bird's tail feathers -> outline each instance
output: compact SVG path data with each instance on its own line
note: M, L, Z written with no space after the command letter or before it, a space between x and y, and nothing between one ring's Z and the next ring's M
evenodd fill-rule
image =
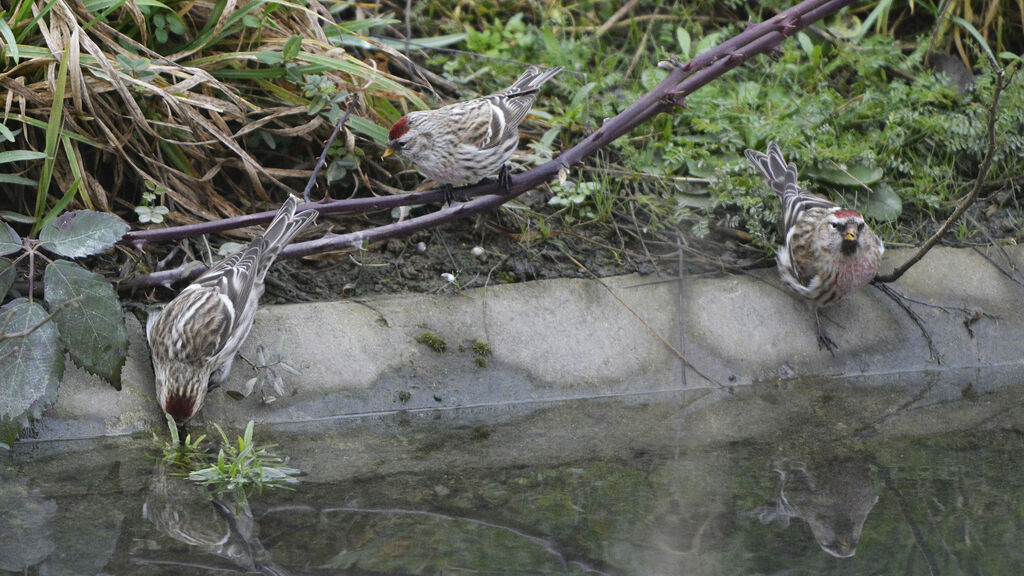
M786 196L792 194L799 194L800 190L797 183L798 173L796 166L785 161L777 144L773 141L768 144L767 153L746 149L745 154L750 163L759 170L769 185L781 199L785 200Z
M564 69L560 66L552 68L542 68L535 66L530 66L503 94L507 96L512 96L536 93L541 87L545 83Z
M276 216L262 236L266 244L264 251L264 259L272 262L278 253L291 242L292 238L314 222L318 215L317 210L307 210L296 214L296 209L299 201L297 197L289 195L279 210Z

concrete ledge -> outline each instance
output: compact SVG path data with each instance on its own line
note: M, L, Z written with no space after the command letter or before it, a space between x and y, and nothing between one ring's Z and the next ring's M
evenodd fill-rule
M295 393L264 405L256 394L240 401L214 390L195 422L200 427L214 422L238 428L250 419L283 425L394 413L457 413L461 407L494 408L494 419L510 418L569 400L609 397L640 398L682 392L696 399L691 408L711 419L713 405L744 390L800 378L837 380L861 388L939 383L916 401L941 403L943 394L988 394L1020 384L1024 370L1024 289L971 250L939 249L932 252L893 287L910 297L929 304L986 312L967 332L964 313L916 305L939 351L942 364L930 360L926 341L906 313L877 290L867 289L825 310L830 332L840 347L835 358L816 348L813 315L804 303L781 289L773 269L749 276L669 280L631 275L605 279L605 283L651 327L644 325L595 280L568 279L496 286L450 295L408 295L262 308L242 355L253 360L257 343L270 352L281 351L302 376L284 375ZM154 398L152 372L141 326L131 318L129 355L120 393L70 364L56 403L35 426L35 439L54 440L130 434L164 426ZM256 371L239 359L224 389L240 390ZM651 330L657 331L720 385L706 381L687 368ZM440 354L414 340L428 330L448 342L447 352ZM485 368L478 366L471 347L475 341L487 343L492 351ZM1017 266L1024 266L1024 250L1010 250ZM910 253L894 251L884 270Z

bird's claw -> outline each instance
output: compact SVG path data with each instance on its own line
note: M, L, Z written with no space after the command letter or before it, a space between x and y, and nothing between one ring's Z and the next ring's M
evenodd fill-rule
M838 347L836 343L829 337L825 330L817 311L815 311L816 328L819 351L823 348L827 349L834 358L835 356L835 351Z
M450 184L443 185L443 196L444 206L453 206L456 201L454 189Z
M511 172L507 163L502 165L502 167L498 175L498 181L502 187L505 194L511 193L512 189Z

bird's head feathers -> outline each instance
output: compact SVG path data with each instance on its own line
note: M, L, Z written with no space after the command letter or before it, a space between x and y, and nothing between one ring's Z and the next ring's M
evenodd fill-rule
M863 216L855 210L849 209L837 209L828 216L829 231L832 239L831 244L837 245L841 253L848 256L854 254L859 246L859 239L865 227Z
M182 424L189 420L199 411L203 404L207 390L210 377L209 369L205 367L195 367L187 363L172 361L164 363L155 363L155 369L157 396L159 404L165 413L171 416L178 424Z
M390 129L388 137L389 141L392 141L398 139L409 131L409 125L408 116L403 116Z

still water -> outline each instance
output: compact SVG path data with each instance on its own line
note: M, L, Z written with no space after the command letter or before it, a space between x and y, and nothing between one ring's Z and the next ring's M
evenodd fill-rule
M0 573L52 575L323 574L595 574L624 575L729 574L1020 574L1024 568L1024 396L1020 387L987 393L968 383L912 386L864 386L835 381L756 385L745 390L680 391L524 405L385 413L354 418L256 427L257 442L270 443L304 473L295 491L270 490L251 498L251 515L164 469L155 461L156 446L148 436L73 442L22 442L0 456Z

